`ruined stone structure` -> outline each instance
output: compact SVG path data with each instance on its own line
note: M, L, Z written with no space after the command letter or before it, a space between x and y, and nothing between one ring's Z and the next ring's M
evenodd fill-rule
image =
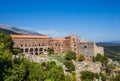
M100 46L97 46L95 42L88 42L90 41L82 42L80 40L79 47L79 52L80 54L85 56L87 58L92 59L93 55L94 57L98 54L102 54L103 56L104 52L104 48Z
M77 36L74 35L68 36L64 38L53 38L53 39L48 36L44 36L32 35L11 35L12 38L15 44L14 45L15 48L20 48L24 54L37 54L35 55L43 54L47 54L47 49L49 48L53 48L56 55L58 53L63 53L69 50L76 52L77 55L82 54L86 57L91 59L92 57L97 55L98 53L103 54L104 54L104 48L102 47L97 46L94 42L90 42L82 40L82 41L79 40Z

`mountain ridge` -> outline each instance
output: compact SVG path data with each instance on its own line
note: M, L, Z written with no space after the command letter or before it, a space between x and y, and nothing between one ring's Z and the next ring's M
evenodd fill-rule
M42 35L44 34L40 34L36 32L28 30L23 29L16 27L8 25L2 24L0 24L0 28L3 30L4 28L4 30L8 30L19 34L32 35Z

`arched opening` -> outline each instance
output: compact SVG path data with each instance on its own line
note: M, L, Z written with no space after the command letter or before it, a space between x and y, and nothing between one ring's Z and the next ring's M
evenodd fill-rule
M38 48L35 48L35 52L39 51L38 50Z
M28 49L26 47L25 52L28 52Z
M87 48L87 46L84 46L84 48Z
M24 52L24 49L21 49L21 52Z
M47 49L44 49L44 51L47 51Z
M38 55L38 53L35 53L35 55Z
M33 48L30 48L30 52L33 52Z
M41 51L43 51L43 48L38 49Z

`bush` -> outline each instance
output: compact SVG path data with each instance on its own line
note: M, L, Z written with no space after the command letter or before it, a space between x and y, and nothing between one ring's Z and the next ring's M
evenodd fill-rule
M80 55L78 60L81 62L82 61L85 59L84 56L85 55Z
M54 54L54 50L52 48L48 48L48 50L47 50L49 55Z
M71 72L75 70L75 67L72 61L65 61L64 64L66 67L68 72Z
M98 61L102 63L107 63L108 62L108 58L107 57L100 54L96 54L98 55L95 57L93 57L93 61L96 62L94 61Z
M76 53L72 51L67 51L65 55L65 59L68 60L73 60L71 59L75 60L76 58Z

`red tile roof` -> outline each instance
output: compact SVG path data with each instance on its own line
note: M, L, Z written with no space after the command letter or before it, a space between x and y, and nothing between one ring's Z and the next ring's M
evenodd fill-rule
M57 41L62 40L66 40L63 38L55 38L52 40L59 40Z
M45 36L33 35L19 35L11 34L10 36L13 38L19 38L32 39L50 39L50 37L49 36Z

